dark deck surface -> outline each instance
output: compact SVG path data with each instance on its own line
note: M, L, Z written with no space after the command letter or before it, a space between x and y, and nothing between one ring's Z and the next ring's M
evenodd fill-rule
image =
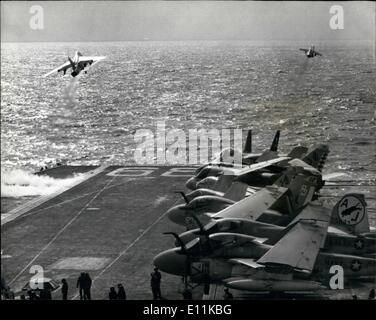
M2 276L14 291L20 290L33 275L30 271L31 266L39 265L44 268L45 276L59 281L63 278L67 279L69 287L69 299L77 298L76 281L81 271L89 272L93 280L92 299L107 299L109 287L122 283L125 287L128 299L152 299L150 284L150 274L153 269L153 257L160 252L173 246L174 240L170 237L161 234L167 231L184 232L183 228L176 225L169 221L164 214L171 206L181 201L174 191L183 189L185 181L192 175L194 168L160 167L131 167L109 166L102 171L70 189L31 208L14 219L2 225ZM328 290L306 295L289 295L274 297L267 294L255 294L233 290L234 299L350 299L354 293L361 299L367 298L370 289L375 285L368 283L353 289L335 291ZM180 278L163 273L161 289L164 299L181 299ZM39 173L58 178L65 178L74 173L81 173L101 169L97 167L72 167L62 166ZM223 299L223 286L212 286L210 294L203 298L216 299ZM201 299L203 295L202 287L197 287L193 293L194 299ZM55 298L61 298L59 293Z
M34 265L42 265L46 277L59 280L66 277L69 287L69 298L77 297L76 280L82 270L88 272L93 280L92 295L93 299L107 299L109 287L122 283L126 289L128 299L151 299L150 274L153 269L152 261L154 256L161 251L173 246L173 239L161 234L166 231L182 231L165 217L164 213L180 199L173 191L182 189L187 178L192 175L194 169L184 168L185 172L180 173L169 167L150 167L145 172L138 168L108 166L104 171L9 222L2 226L2 275L13 290L18 290L31 278L30 267ZM178 292L180 279L163 273L161 289L165 299L181 299L182 295ZM69 168L63 166L54 170L53 176L61 178L70 173ZM195 298L201 299L202 293L200 289L195 291Z

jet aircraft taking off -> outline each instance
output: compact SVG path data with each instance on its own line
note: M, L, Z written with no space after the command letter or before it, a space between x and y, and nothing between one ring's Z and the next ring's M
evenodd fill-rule
M44 75L44 77L46 77L53 73L63 71L64 76L66 73L67 69L72 68L72 72L71 73L72 77L76 77L80 72L84 70L86 74L87 72L86 67L91 66L92 66L98 62L106 58L105 56L84 56L78 51L77 50L73 58L73 59L68 56L68 61L62 65L58 67Z
M298 50L303 51L304 51L307 57L308 58L312 58L318 55L321 56L322 56L322 54L316 51L315 52L315 47L313 45L308 49L301 48Z

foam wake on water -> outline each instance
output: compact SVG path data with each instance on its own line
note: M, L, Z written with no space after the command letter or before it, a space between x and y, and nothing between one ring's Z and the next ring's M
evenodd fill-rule
M51 194L63 188L66 188L76 183L80 182L83 178L85 174L77 174L64 179L60 179L42 175L36 175L30 172L20 169L14 169L12 170L1 170L1 197L14 197L12 198L27 196L39 196Z

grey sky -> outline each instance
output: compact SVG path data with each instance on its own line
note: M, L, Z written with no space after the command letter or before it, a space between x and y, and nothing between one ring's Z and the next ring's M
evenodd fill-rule
M188 40L192 39L255 40L340 40L346 39L359 40L372 40L375 36L375 3L370 1L358 2L298 2L214 1L81 1L11 2L1 1L1 41L95 41L150 40ZM343 6L345 19L344 30L331 30L329 26L330 15L329 8L335 3ZM44 30L32 30L28 24L32 15L29 11L33 4L42 5L44 16Z

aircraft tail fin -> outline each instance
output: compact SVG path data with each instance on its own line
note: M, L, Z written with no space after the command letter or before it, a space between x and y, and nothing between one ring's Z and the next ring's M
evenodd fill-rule
M277 152L278 150L279 141L280 135L280 130L277 130L272 143L270 148L270 152L271 151Z
M257 159L256 162L262 162L277 158L278 156L278 147L280 134L280 130L277 130L273 140L271 146L269 150L265 150Z
M72 68L74 69L75 65L72 59L68 56L68 59L70 63Z
M325 164L325 162L329 153L329 147L326 145L322 144L317 147L313 148L310 151L309 149L307 153L302 159L303 161L315 168L321 171Z
M295 216L300 212L303 207L313 200L316 191L321 183L320 177L310 174L300 167L292 167L287 169L283 175L273 184L280 187L287 187L289 190L289 195L280 201L277 201L271 208L276 209L283 213Z
M247 135L246 141L243 151L243 153L252 153L252 130L248 130Z
M331 221L331 225L345 232L356 235L364 233L370 232L370 228L367 209L367 204L365 200L364 194L352 193L348 193L337 202L332 211Z

